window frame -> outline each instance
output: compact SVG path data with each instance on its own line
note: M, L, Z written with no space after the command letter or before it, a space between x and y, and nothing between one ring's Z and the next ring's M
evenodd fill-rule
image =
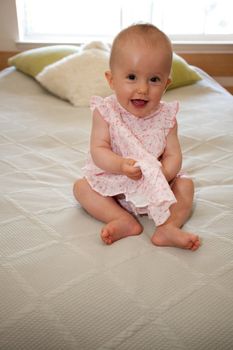
M185 52L190 52L194 50L201 52L233 52L233 34L228 34L224 35L220 34L212 35L188 35L169 35L170 38L173 44L174 50ZM21 38L23 37L22 30L20 26L20 18L23 14L20 14L20 5L21 0L14 0L16 9L17 16L18 38L16 42L16 47L19 49L25 49L58 44L69 44L80 45L86 42L94 40L101 40L106 42L111 43L113 37L85 37L77 37L78 40L71 40L71 38L63 38L63 40L58 39L56 40L51 37L44 38L40 37L34 38L36 37Z

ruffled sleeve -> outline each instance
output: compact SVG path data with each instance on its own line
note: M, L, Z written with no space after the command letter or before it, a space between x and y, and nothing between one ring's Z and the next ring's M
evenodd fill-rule
M105 121L109 123L111 117L112 111L112 96L109 96L105 98L98 96L92 96L90 100L90 108L93 113L95 109L98 109L99 112L104 119Z
M163 107L163 125L166 132L166 134L168 134L170 129L173 128L176 122L176 117L179 110L179 102L177 101L172 101L174 102L165 103Z

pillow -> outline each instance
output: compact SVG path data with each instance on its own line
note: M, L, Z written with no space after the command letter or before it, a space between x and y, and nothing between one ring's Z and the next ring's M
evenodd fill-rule
M59 61L44 68L42 72L37 75L36 78L47 90L63 99L70 101L75 106L88 106L91 95L97 95L105 97L111 94L112 92L105 78L104 72L109 69L109 50L105 50L102 48L88 46L80 52L66 57Z
M79 51L78 46L68 45L56 45L52 46L44 47L28 50L20 53L8 59L8 64L16 67L16 68L24 73L34 77L46 66L55 62L67 56Z
M112 92L104 76L104 72L109 69L109 59L110 47L104 43L96 41L83 46L79 52L64 58L44 68L36 77L37 81L41 83L42 86L55 95L70 102L75 106L88 106L91 95L98 95L104 97L110 95ZM198 73L181 57L174 53L173 55L172 72L172 81L167 90L191 84L201 79Z
M90 42L86 44L85 44L80 48L83 50L85 50L95 48L100 49L106 51L110 53L111 47L111 45L100 41L94 41Z
M168 90L192 84L202 79L200 75L181 57L173 52L172 72L171 73L172 83L168 86L167 90Z

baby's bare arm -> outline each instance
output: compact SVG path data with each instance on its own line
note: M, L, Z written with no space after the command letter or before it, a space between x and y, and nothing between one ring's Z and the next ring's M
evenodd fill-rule
M121 157L112 151L111 146L110 136L108 123L107 123L96 109L93 114L93 119L91 135L90 149L92 158L95 164L100 168L107 172L126 175L130 178L137 180L142 176L140 168L134 166L136 160Z
M163 153L161 161L162 166L162 170L168 182L172 180L177 174L180 171L182 163L182 155L179 141L177 131L177 124L175 124L175 125L170 131L167 138L167 142L164 153Z

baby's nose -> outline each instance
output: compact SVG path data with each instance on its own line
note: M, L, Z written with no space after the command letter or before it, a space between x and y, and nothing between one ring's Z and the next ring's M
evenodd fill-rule
M148 93L148 85L146 83L142 83L138 86L137 91L137 93L140 94L144 94L144 95Z

